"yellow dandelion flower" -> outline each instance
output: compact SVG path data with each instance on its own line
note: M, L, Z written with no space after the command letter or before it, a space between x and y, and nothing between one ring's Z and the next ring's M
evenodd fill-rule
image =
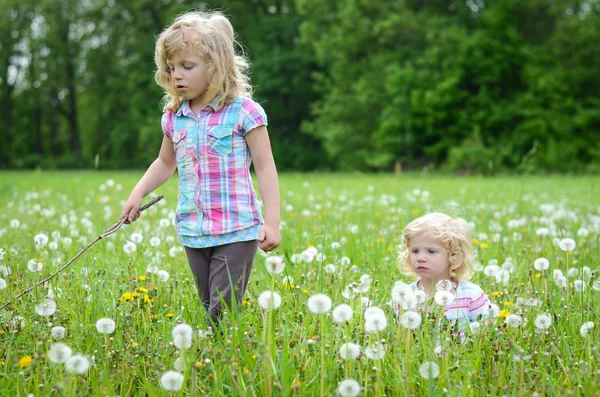
M481 243L480 246L481 247L479 248L486 249L490 246L486 243Z
M473 238L472 241L473 245L477 245L479 242L479 240L475 238Z
M158 315L154 314L152 316L151 314L151 319L152 321L156 321L158 319Z
M303 289L301 290L304 294L308 294L308 290L307 289Z
M138 343L134 341L133 341L131 345L134 349L135 348L138 346Z
M505 309L500 311L499 316L501 318L505 318L511 313L507 310Z
M535 277L538 279L542 278L541 277L541 273L536 273Z
M144 298L144 302L147 303L151 303L152 301L147 294L145 294L143 300Z
M138 277L140 281L145 281L147 277L146 275L142 275Z
M503 292L501 291L494 291L493 293L492 291L492 296L495 297L502 296L503 294Z
M140 287L138 288L140 292L145 293L149 292L147 291L149 290L143 287Z
M31 364L32 358L31 356L24 356L19 360L18 365L23 368L26 368Z
M0 366L6 365L5 364L5 362L0 360Z
M131 300L133 299L132 294L131 292L125 292L121 295L120 300L121 302L125 302L126 301Z
M167 313L166 316L168 318L172 318L174 317L174 313Z
M136 299L140 297L140 293L136 292L135 292L131 294L132 298Z
M244 299L243 302L244 305L250 305L250 301L246 299Z
M257 358L256 354L255 354L251 356L252 359L256 359Z
M573 251L568 251L567 254L568 256L572 256L573 255Z
M504 304L504 306L513 307L514 307L514 303L509 301L505 301Z

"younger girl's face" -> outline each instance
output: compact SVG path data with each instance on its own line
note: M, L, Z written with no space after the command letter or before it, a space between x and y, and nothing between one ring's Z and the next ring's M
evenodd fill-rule
M191 51L181 51L174 54L167 61L167 65L169 66L173 85L181 96L191 102L190 105L192 106L197 103L206 105L212 98L204 98L203 96L207 91L209 84L209 77L205 63L198 55Z
M428 232L423 232L411 237L409 244L409 253L410 265L413 271L425 282L435 283L442 279L451 280L449 272L450 263L448 257L448 250L442 246L440 241L435 238Z

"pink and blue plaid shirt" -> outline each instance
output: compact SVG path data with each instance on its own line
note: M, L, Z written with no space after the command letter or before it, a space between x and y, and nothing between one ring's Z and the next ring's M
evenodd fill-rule
M186 100L177 112L168 111L164 113L161 124L164 134L173 141L179 176L179 196L175 222L179 241L189 247L200 248L256 239L261 225L263 221L259 204L250 173L251 156L244 134L257 127L267 125L267 117L261 106L250 98L238 97L230 103L218 109L215 100L202 109L197 117L191 110Z

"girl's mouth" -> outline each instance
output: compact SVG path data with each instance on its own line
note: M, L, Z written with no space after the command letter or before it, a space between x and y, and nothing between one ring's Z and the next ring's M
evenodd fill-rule
M181 85L177 85L176 87L178 91L182 91L186 89L186 87Z

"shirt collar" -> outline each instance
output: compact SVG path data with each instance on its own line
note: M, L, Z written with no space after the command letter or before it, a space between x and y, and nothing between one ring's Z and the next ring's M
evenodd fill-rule
M190 107L188 100L184 100L182 104L176 113L176 116L180 116L182 115L187 116L191 116L194 114L193 113ZM213 111L217 111L219 107L218 102L220 98L220 94L216 94L218 95L211 101L206 105L211 108Z

